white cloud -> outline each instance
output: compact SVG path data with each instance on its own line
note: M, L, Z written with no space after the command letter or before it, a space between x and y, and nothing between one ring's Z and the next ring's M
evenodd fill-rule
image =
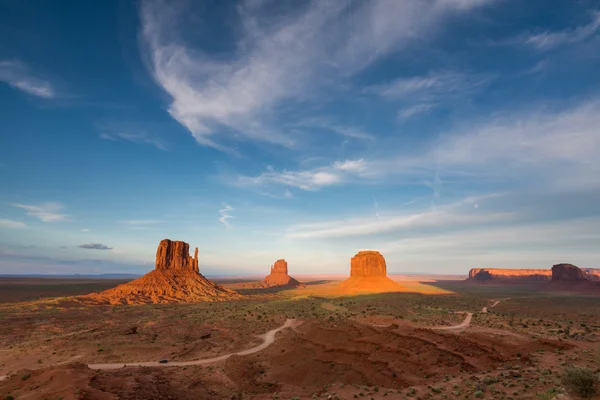
M142 23L142 39L148 53L149 63L156 82L173 98L168 112L190 131L198 143L223 149L227 147L224 141L236 135L249 139L272 142L289 146L296 142L293 136L276 128L272 111L287 101L303 101L332 77L347 76L360 71L376 60L418 38L430 35L442 26L445 19L458 12L464 12L488 3L493 0L408 0L404 1L376 0L365 2L315 1L300 10L286 14L265 12L269 2L247 3L238 7L238 11L242 30L234 57L215 59L198 49L192 49L184 42L185 18L190 11L163 2L150 0L142 3L140 11Z
M122 220L124 221L119 221L119 223L127 225L136 226L144 226L156 224L160 223L162 221L156 220Z
M415 229L424 227L437 228L452 226L462 226L482 224L498 221L508 221L514 218L514 214L506 212L488 213L484 214L473 211L472 205L487 197L493 197L490 195L476 198L467 198L455 203L427 211L420 211L411 213L399 214L386 213L384 217L374 219L369 216L365 217L343 218L328 221L309 224L299 224L288 228L285 238L292 239L339 238L339 237L366 236L389 232L410 232ZM377 214L377 205L374 199Z
M83 228L82 227L81 232L90 232L90 229L88 228Z
M401 109L398 113L398 117L401 121L405 121L411 118L420 114L424 114L436 106L432 104L427 104L419 104L412 106L408 106Z
M25 65L17 61L3 60L5 61L0 61L0 81L4 82L14 88L33 96L45 98L52 98L56 96L55 90L50 83L46 81L33 76Z
M220 216L219 221L224 225L226 229L230 229L230 225L228 222L229 219L235 218L231 215L231 211L235 209L228 204L224 202L223 202L221 206L222 207L219 211Z
M253 187L267 186L273 184L295 187L305 190L317 190L323 187L334 185L342 183L350 177L359 177L367 168L366 162L362 159L354 160L337 161L328 166L304 171L283 171L279 172L269 167L266 172L254 177L246 176L238 176L236 183L240 186Z
M592 20L587 24L575 28L554 32L548 32L548 31L536 34L532 34L525 37L521 40L527 45L532 46L539 50L546 50L563 45L572 44L583 41L596 34L600 27L600 11L595 11L591 13Z
M15 229L26 228L26 226L23 222L6 219L0 219L0 228L1 228Z
M13 206L27 210L27 215L35 217L39 219L44 222L56 222L61 221L66 219L67 215L59 213L64 207L59 203L53 202L49 202L41 205L35 205L13 204Z
M102 139L115 141L119 140L123 140L135 143L145 144L149 144L161 150L167 150L165 143L159 138L142 131L135 132L129 131L122 131L120 132L114 132L110 133L106 132L100 133L100 138Z
M600 182L597 178L600 173L600 136L597 129L600 124L600 100L589 100L564 109L534 107L480 122L466 123L440 136L419 151L396 152L368 159L336 161L324 166L295 171L289 170L277 171L272 168L257 176L239 176L236 182L239 186L256 187L275 185L294 187L309 191L346 183L357 183L390 182L397 185L408 184L424 184L432 188L435 195L439 196L441 187L440 173L451 183L467 181L474 185L478 181L503 180L517 183L525 181L534 186L557 187L565 191L576 187L599 187ZM432 174L435 180L430 181Z

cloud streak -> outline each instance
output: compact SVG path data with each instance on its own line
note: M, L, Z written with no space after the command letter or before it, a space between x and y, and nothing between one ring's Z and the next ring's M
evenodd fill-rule
M34 76L25 65L17 61L11 60L0 61L0 81L5 83L14 88L32 96L49 99L56 97L56 92L50 83Z
M595 35L600 29L600 11L596 10L591 13L591 21L587 24L575 28L552 32L547 31L541 33L533 34L523 37L522 42L527 45L531 46L541 51L549 50L561 46L581 42Z
M26 210L26 214L30 216L35 217L39 219L44 222L57 222L62 221L66 219L67 215L59 212L64 208L60 203L52 202L38 205L13 204L13 206Z
M110 247L109 247L103 244L97 243L91 243L89 244L84 244L77 246L78 248L96 250L111 250L114 248Z
M23 223L23 222L6 219L0 219L0 228L15 229L19 229L26 228L26 224Z
M231 211L235 209L228 204L224 202L221 204L222 208L219 211L220 216L219 221L224 225L226 229L229 229L230 227L229 221L227 220L235 218L231 215Z

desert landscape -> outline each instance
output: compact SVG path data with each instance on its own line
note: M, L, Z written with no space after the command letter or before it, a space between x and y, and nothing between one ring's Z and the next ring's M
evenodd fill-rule
M571 373L600 372L600 282L571 264L558 264L547 270L472 270L465 280L392 281L387 275L385 258L377 251L360 251L350 260L350 277L342 281L318 279L299 282L289 276L285 260L277 260L266 279L258 282L211 282L199 273L197 248L192 258L187 243L164 239L158 246L155 269L142 277L105 290L99 282L97 292L69 296L68 279L53 283L68 296L48 290L47 298L31 301L32 292L39 291L37 280L20 282L22 299L13 296L0 303L0 393L7 399L184 399L217 398L238 399L351 398L448 399L558 399L581 398L577 384L570 384L566 377Z
M0 400L600 400L600 0L0 0Z

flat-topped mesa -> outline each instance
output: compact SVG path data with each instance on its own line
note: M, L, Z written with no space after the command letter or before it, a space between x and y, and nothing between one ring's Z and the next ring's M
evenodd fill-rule
M583 271L578 267L574 265L565 263L560 263L562 264L557 264L552 267L552 281L586 281L588 280Z
M359 251L351 260L351 266L350 277L381 276L385 277L387 272L385 258L377 251Z
M359 251L351 260L350 278L347 279L340 283L340 287L345 293L392 292L402 290L402 286L396 282L387 277L387 269L384 257L377 251Z
M469 280L479 281L494 280L508 280L531 281L547 281L551 280L552 274L551 270L547 269L506 269L484 268L474 268L469 271Z
M172 241L168 239L164 239L160 243L157 249L156 256L156 270L169 271L192 271L197 273L199 272L198 263L198 248L195 249L194 257L192 258L189 253L189 244L182 241Z

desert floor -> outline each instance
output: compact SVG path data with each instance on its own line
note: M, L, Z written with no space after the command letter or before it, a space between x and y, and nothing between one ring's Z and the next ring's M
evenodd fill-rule
M560 377L565 367L574 364L600 370L600 296L550 291L548 284L485 285L429 279L401 281L404 292L375 294L341 292L337 287L339 281L311 276L303 289L242 289L243 281L220 282L249 296L246 300L212 303L108 306L83 306L64 297L99 290L121 283L116 281L23 279L17 283L0 280L0 288L11 287L10 294L0 289L0 399L291 399L295 398L436 399L552 399L563 390ZM151 366L122 366L146 363ZM168 364L156 363L167 358Z

